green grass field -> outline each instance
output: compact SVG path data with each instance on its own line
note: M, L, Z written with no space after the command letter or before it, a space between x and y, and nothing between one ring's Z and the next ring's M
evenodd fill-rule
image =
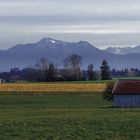
M65 94L48 94L43 96L21 95L0 95L0 140L133 140L139 140L140 136L140 109L126 109L112 108L111 103L103 100L100 93L67 93Z

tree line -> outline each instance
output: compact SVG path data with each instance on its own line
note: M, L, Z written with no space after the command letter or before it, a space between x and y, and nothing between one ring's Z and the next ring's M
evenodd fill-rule
M46 58L42 58L39 60L37 62L34 67L30 67L24 68L21 70L18 68L13 68L9 71L11 72L1 72L0 74L0 78L8 82L9 81L24 80L28 81L41 82L45 82L64 81L74 81L91 80L89 81L96 80L100 80L98 79L105 80L110 80L111 78L111 73L110 68L106 60L103 60L103 61L100 68L102 69L99 71L94 70L94 66L93 64L89 64L87 68L87 70L82 70L81 63L82 65L82 57L76 54L72 54L64 59L63 62L63 66L62 68L58 68L56 67L58 66L53 63L49 63L47 59Z

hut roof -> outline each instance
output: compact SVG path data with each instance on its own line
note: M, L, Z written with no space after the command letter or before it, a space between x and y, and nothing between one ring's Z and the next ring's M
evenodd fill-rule
M140 95L140 80L119 80L115 85L112 93L116 95Z

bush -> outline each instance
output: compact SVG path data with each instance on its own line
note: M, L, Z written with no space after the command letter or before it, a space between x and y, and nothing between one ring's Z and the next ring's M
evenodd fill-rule
M115 83L116 82L109 82L107 85L107 87L104 93L103 94L103 99L110 101L112 101L113 97L112 93Z

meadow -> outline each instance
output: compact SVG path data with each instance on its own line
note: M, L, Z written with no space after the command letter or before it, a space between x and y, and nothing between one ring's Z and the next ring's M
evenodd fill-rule
M79 93L52 93L44 95L39 95L33 96L32 94L20 95L19 94L15 95L14 94L8 95L0 94L0 139L3 140L133 140L139 140L140 136L139 129L140 131L140 109L138 108L133 109L113 108L111 102L106 101L102 99L102 94L93 92L89 93Z

